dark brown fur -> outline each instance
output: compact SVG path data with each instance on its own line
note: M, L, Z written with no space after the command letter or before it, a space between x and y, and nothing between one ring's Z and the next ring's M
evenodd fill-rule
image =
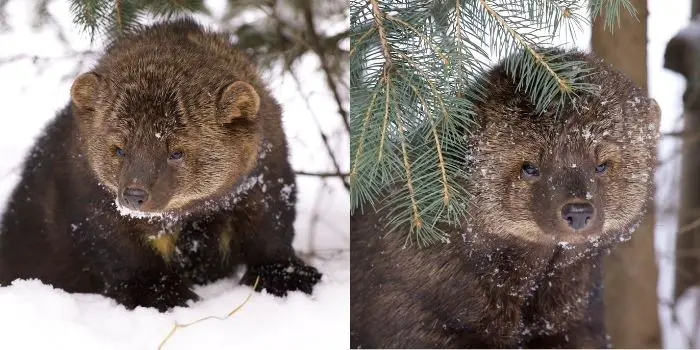
M641 219L654 189L653 182L660 112L657 105L627 78L592 56L570 51L567 57L585 61L593 71L587 82L603 86L600 95L581 95L557 119L550 113L536 114L526 96L518 91L501 64L488 73L488 92L486 100L477 104L477 121L481 127L469 140L474 146L466 185L474 200L469 207L470 218L459 227L447 228L451 234L451 243L433 245L426 248L404 247L404 235L399 232L388 233L382 230L383 212L355 213L351 219L351 341L353 347L445 348L476 347L606 347L607 343L603 321L601 266L603 254L617 242L628 237ZM572 202L591 203L596 209L589 226L579 231L572 230L560 216L562 205ZM524 161L539 165L540 177L532 179L524 175L522 168ZM596 174L596 165L608 161L610 165L606 171Z
M144 306L165 310L197 298L190 287L232 275L240 264L248 267L241 283L252 284L260 276L259 288L281 297L294 289L309 293L321 277L317 270L298 259L293 250L296 190L281 122L281 109L259 78L256 67L223 36L206 31L188 19L140 29L114 42L92 71L77 78L71 91L72 102L46 129L27 158L21 180L11 198L0 225L0 286L19 278L36 278L70 292L102 293L129 307ZM125 188L143 188L150 196L134 215L122 215ZM183 152L181 160L169 157L174 152ZM125 151L121 156L116 153L117 147Z

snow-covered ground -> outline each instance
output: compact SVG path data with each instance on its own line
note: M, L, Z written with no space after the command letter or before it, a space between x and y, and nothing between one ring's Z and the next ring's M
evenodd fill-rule
M297 235L294 245L302 254L313 250L317 255L309 261L324 273L324 278L312 296L294 292L284 300L256 292L241 309L225 320L211 319L178 330L165 345L163 349L254 349L340 349L349 347L349 201L347 192L339 181L331 179L324 182L312 177L299 177L298 219L295 224ZM204 299L188 308L178 308L163 314L144 308L128 311L110 299L95 295L69 294L36 281L20 281L9 287L0 287L0 349L156 349L175 323L188 323L209 316L223 317L251 295L251 288L239 285L232 279L200 287L195 291ZM69 89L77 60L68 53L51 26L39 31L30 26L33 1L11 0L9 6L9 23L12 30L0 34L0 59L22 55L56 58L49 60L18 59L0 65L0 170L0 211L4 209L6 199L17 182L22 159L42 128L69 99ZM337 114L337 107L312 56L301 61L299 76L304 78L300 87L291 77L272 72L265 77L286 112L284 122L292 149L292 163L296 170L325 172L333 170L316 127L317 123L331 139L331 145L344 171L349 167L349 140ZM51 1L49 8L66 32L66 38L73 50L100 49L99 41L91 47L89 39L73 28L67 1ZM225 1L207 1L213 11L223 8ZM89 69L91 61L84 62L82 71ZM343 29L348 23L338 23Z

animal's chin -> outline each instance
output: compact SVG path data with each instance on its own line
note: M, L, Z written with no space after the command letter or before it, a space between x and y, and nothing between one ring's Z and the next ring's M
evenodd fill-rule
M569 233L558 235L556 238L556 244L561 247L567 249L576 246L596 244L605 235L602 231L596 230L595 231L576 233Z
M120 215L129 217L133 218L146 219L152 219L175 218L181 216L176 211L158 208L158 209L153 208L135 209L130 208L125 206L119 199L115 200L115 205Z

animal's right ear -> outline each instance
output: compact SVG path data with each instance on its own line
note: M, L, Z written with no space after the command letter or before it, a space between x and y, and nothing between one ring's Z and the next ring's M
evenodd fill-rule
M229 123L238 118L244 118L250 120L255 120L260 107L260 98L254 87L247 83L242 81L236 81L225 88L220 98L221 111L220 112L219 121L223 124Z
M77 77L73 83L70 91L72 103L78 108L82 110L94 110L95 99L99 82L99 77L94 73L84 73Z

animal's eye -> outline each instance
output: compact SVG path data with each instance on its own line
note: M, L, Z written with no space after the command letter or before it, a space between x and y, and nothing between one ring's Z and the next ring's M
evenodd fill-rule
M602 163L597 165L595 171L596 169L596 173L600 174L606 171L609 167L609 163L610 162L606 161Z
M120 157L124 157L126 156L126 152L122 149L118 147L115 146L114 149L116 155Z
M184 157L184 153L181 151L175 151L170 154L169 159L170 160L176 161L180 160Z
M522 171L523 175L530 177L535 177L540 175L540 171L539 171L538 167L537 167L531 163L527 162L524 162L522 166Z

